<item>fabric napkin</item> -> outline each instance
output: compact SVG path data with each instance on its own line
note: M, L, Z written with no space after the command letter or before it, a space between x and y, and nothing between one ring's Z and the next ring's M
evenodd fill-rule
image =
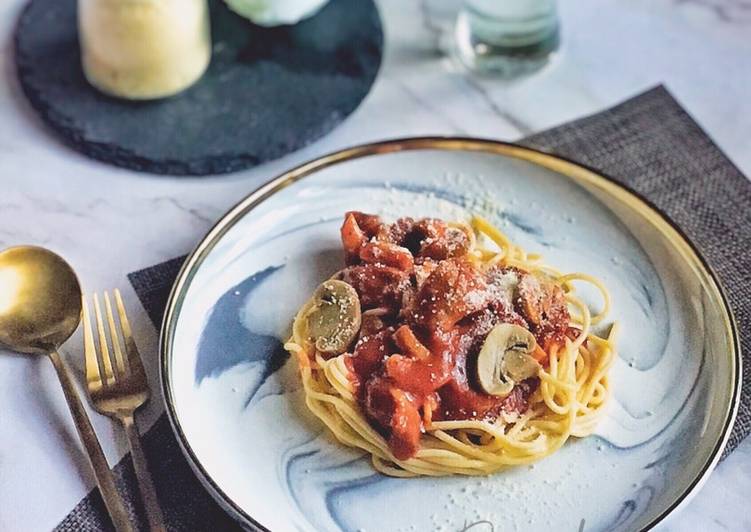
M564 156L601 170L645 196L675 221L698 247L720 277L727 293L738 324L744 353L751 357L751 196L751 184L663 86L659 86L605 111L528 137L522 143ZM166 416L162 416L143 439L168 527L172 530L240 530L202 487L180 451ZM155 326L159 327L170 289L185 257L181 257L128 275L129 279ZM60 531L112 530L98 491L93 489L56 528ZM118 486L126 495L131 513L143 518L130 459L126 456L115 468ZM729 454L751 430L751 387L744 386L740 410L725 453ZM751 378L751 359L744 362L744 385Z

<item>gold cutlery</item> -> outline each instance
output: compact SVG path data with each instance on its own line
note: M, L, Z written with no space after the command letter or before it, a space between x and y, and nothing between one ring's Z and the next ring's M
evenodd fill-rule
M132 530L123 501L115 486L113 476L90 421L74 385L73 380L58 351L61 345L68 340L78 327L81 319L81 290L75 272L61 257L45 249L32 246L19 246L0 251L0 343L17 352L29 354L47 355L55 368L78 433L86 451L102 496L117 532L128 532Z
M84 341L87 388L96 411L118 420L123 426L127 435L131 451L131 455L151 531L165 531L164 520L134 419L135 411L149 400L150 392L141 358L134 340L120 292L116 288L113 294L119 320L115 320L109 293L105 291L103 295L107 326L105 326L98 295L94 293L93 302L99 348L97 352L87 301L83 300Z

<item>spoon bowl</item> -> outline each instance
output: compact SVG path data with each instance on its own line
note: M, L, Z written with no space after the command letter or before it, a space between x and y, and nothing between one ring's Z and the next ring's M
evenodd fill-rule
M43 248L32 246L19 246L0 251L0 343L17 352L46 355L58 348L72 335L79 325L81 316L81 290L76 274L66 261L56 254Z

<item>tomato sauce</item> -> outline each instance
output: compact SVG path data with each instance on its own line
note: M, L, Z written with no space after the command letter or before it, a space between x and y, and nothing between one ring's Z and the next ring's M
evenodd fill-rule
M503 413L523 413L528 407L528 398L538 385L537 379L530 379L516 385L507 397L485 394L474 381L475 359L488 333L498 323L513 323L529 329L542 347L562 342L568 331L569 315L561 288L519 269L496 267L483 272L467 259L470 240L465 232L440 220L403 218L392 224L384 224L377 216L353 212L347 214L341 231L347 266L339 277L354 287L360 297L363 319L360 335L346 361L359 403L372 425L387 438L393 453L399 460L413 457L419 449L421 434L432 420L494 419Z

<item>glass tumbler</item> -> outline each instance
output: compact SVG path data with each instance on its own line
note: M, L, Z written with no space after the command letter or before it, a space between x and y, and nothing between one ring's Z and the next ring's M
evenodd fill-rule
M495 74L502 77L511 78L531 73L547 64L553 52L557 50L560 41L559 24L555 0L464 0L462 8L457 19L456 32L456 51L462 63L476 72Z

